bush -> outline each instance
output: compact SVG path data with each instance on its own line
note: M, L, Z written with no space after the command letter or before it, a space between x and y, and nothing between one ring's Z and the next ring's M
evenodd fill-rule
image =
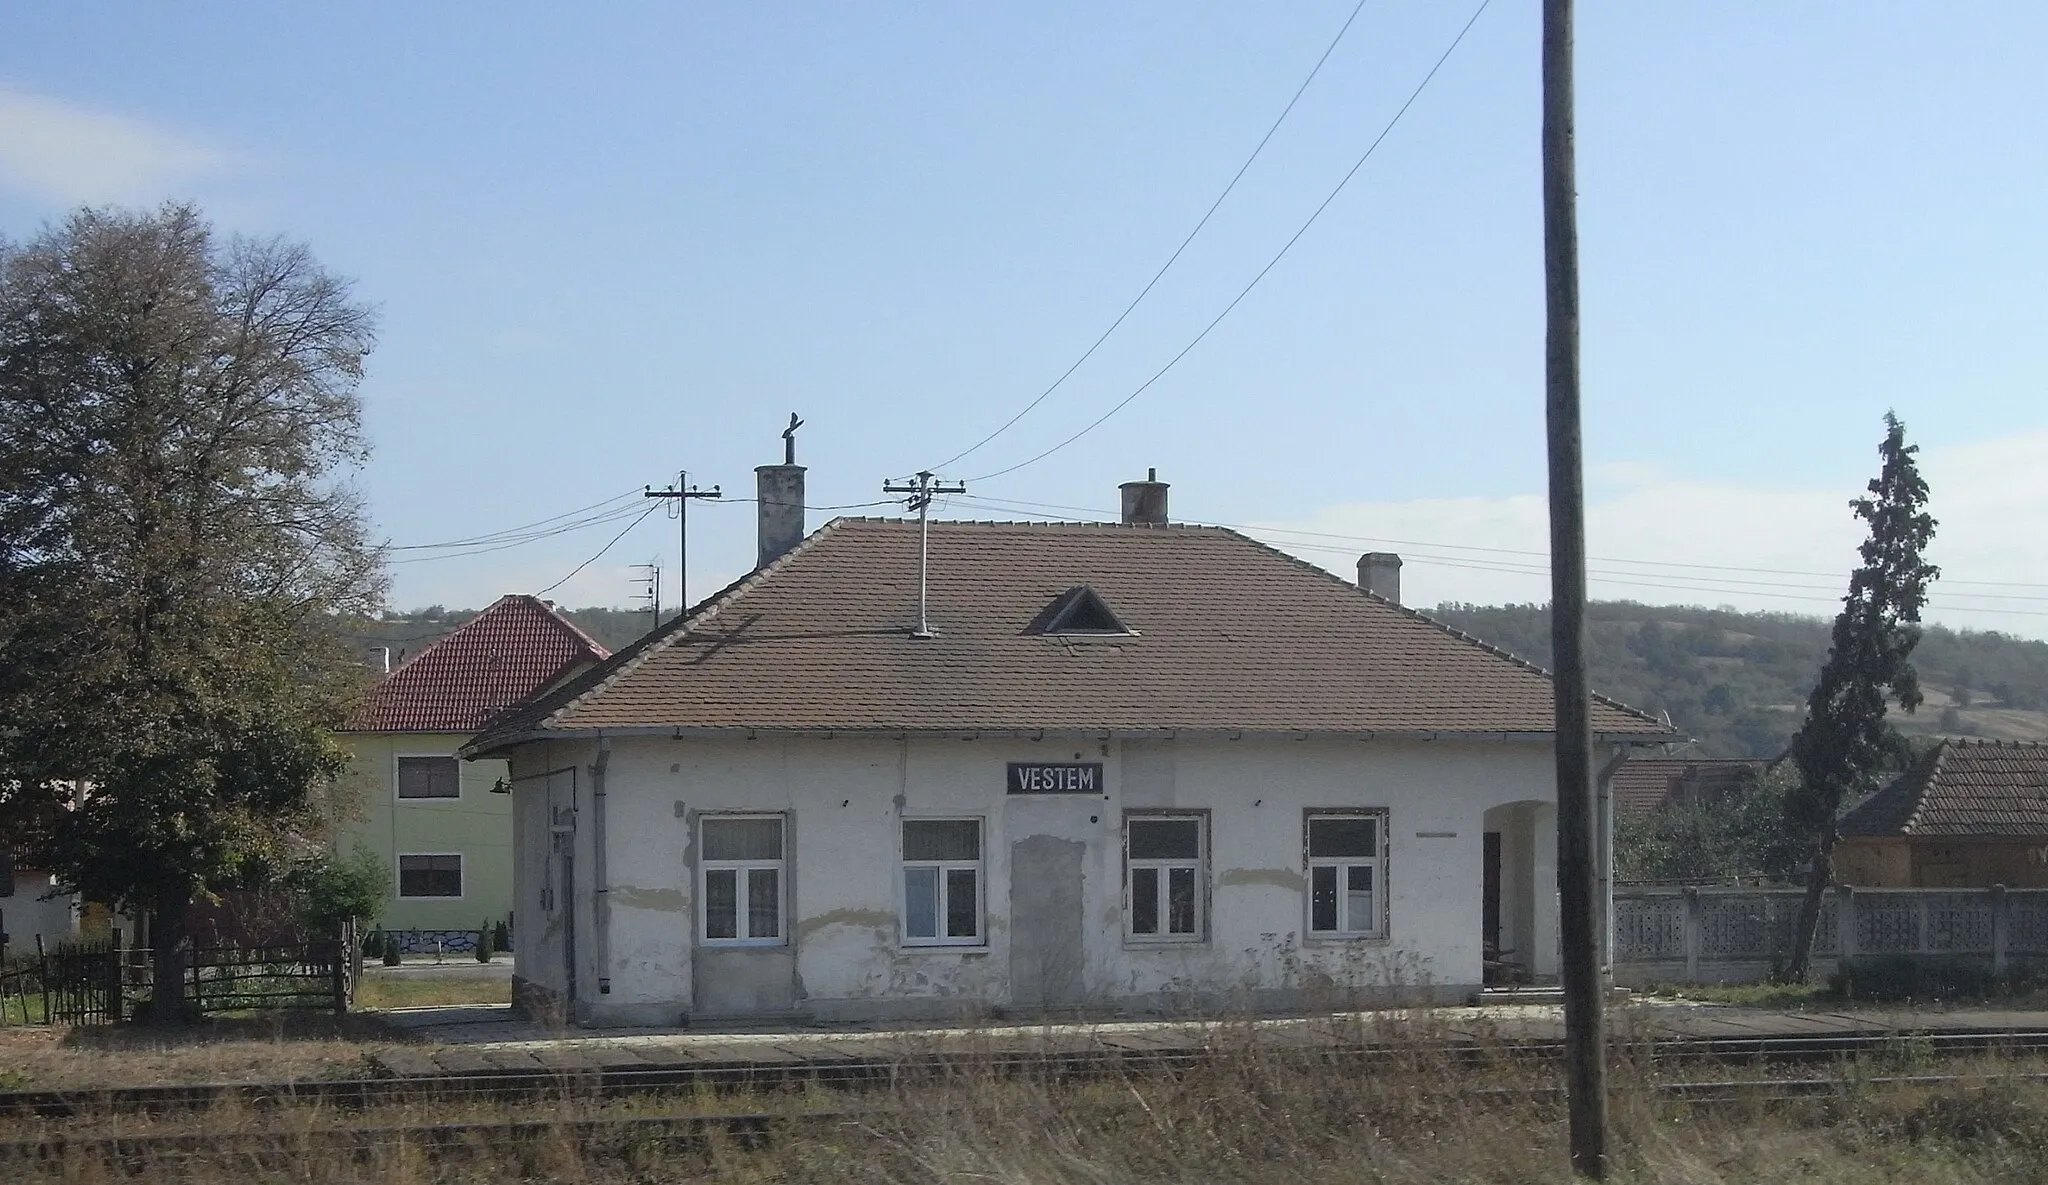
M396 933L386 933L382 949L381 961L384 966L397 966L401 964L402 945Z
M322 857L303 862L292 869L286 881L298 892L302 922L312 931L331 933L345 921L363 921L373 918L386 901L390 872L379 857L365 846L359 845L346 857Z
M362 956L366 959L381 959L385 941L385 934L380 928L369 932L362 942Z
M508 921L500 920L492 928L492 944L495 951L503 952L511 949L511 936Z
M1842 999L1884 1001L1938 1001L2001 998L2048 985L2048 965L2032 960L2011 960L2003 972L1995 971L1990 959L1978 956L1887 954L1843 959L1830 978L1830 989Z
M479 931L474 953L477 961L481 963L489 963L493 954L493 931L487 920Z

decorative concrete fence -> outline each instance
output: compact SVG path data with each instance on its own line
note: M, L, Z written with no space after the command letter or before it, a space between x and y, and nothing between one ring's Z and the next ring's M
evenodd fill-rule
M1788 962L1803 889L1713 888L1616 888L1614 970L1616 982L1634 987L1654 983L1733 983L1763 980ZM1991 889L1835 889L1823 899L1810 965L1815 974L1828 975L1842 957L1881 954L1982 956L2002 971L2011 958L2048 956L2048 889Z

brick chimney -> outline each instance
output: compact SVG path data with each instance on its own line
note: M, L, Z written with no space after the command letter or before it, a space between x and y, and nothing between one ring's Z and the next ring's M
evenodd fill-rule
M1401 604L1400 581L1401 557L1394 553L1370 552L1362 555L1358 561L1358 586L1395 604Z
M1119 488L1121 495L1121 522L1125 525L1150 525L1163 526L1168 524L1168 483L1158 481L1156 468L1149 468L1146 480L1122 483Z
M783 434L785 442L785 460L782 464L757 466L757 569L764 567L794 547L806 534L805 503L805 467L796 464L794 458L794 433L802 421L792 412L790 427Z

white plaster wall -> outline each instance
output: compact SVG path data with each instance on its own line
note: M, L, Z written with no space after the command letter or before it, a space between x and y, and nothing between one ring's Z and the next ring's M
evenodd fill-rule
M1533 802L1528 860L1514 862L1533 880L1525 908L1539 948L1536 971L1554 970L1555 900L1548 887L1554 838L1549 746L1539 743L1182 740L1137 742L765 737L756 741L614 738L605 772L609 945L600 957L592 892L578 895L579 1014L597 1022L676 1022L695 1004L695 819L705 811L788 811L788 901L796 1008L824 1017L960 1013L1009 1005L1011 844L1034 834L1082 843L1082 971L1088 1004L1150 1006L1186 997L1239 994L1257 1005L1329 987L1411 985L1461 991L1481 981L1481 836L1487 808ZM1211 812L1211 890L1207 941L1175 947L1134 946L1123 939L1121 828L1125 809L1193 808ZM1345 807L1388 809L1390 937L1381 941L1304 942L1303 811ZM987 944L974 949L904 947L899 940L899 820L919 816L983 817ZM516 784L521 977L559 985L559 927L536 929L542 829L537 782ZM1103 761L1107 785L1103 795L1010 796L1003 793L1007 761ZM512 761L515 778L597 756L594 743L524 745ZM577 822L577 879L590 886L594 831L588 780ZM720 975L738 973L722 951Z
M62 895L46 900L42 898L52 890L55 881L49 874L18 871L13 878L13 896L0 899L0 931L7 935L7 953L13 957L34 956L38 934L46 946L75 939L78 929L76 898L71 895Z

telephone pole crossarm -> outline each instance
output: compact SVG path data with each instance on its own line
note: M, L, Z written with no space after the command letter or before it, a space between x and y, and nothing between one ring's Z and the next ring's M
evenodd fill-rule
M722 499L720 486L716 485L707 490L688 485L686 471L680 471L675 484L662 490L646 487L644 493L645 498L669 500L673 503L679 527L679 558L676 583L679 612L687 613L690 607L687 594L687 509L690 499Z

